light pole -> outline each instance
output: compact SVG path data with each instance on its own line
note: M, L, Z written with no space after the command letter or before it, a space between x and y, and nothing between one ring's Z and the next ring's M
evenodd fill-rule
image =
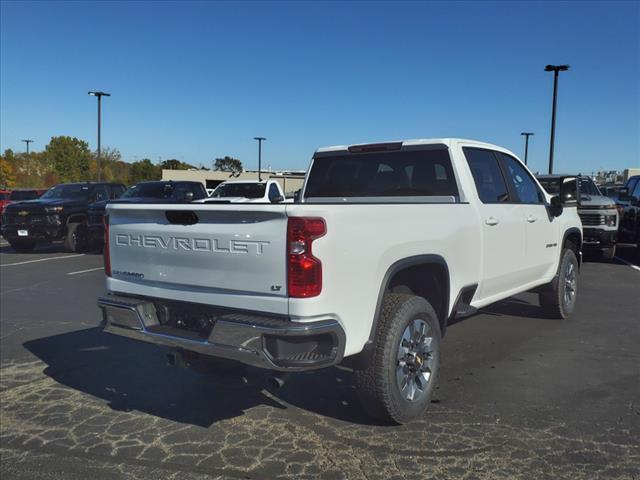
M569 65L547 65L544 70L548 72L554 71L554 81L553 98L552 113L551 134L550 143L549 166L549 174L553 174L553 165L554 147L555 131L556 109L557 98L557 94L558 76L560 71L566 71L569 69Z
M524 162L526 166L528 163L527 158L528 160L528 150L529 136L536 135L532 132L522 132L521 135L525 136L525 151Z
M29 144L34 142L34 140L30 139L24 139L20 141L27 143L26 144L26 152L28 156L29 154Z
M98 101L98 125L97 148L97 178L99 182L101 179L101 98L104 96L111 96L111 94L100 91L89 91L88 93L89 95L97 97Z
M258 141L258 180L261 181L261 149L262 141L264 141L267 139L264 137L253 137L255 138L253 139Z

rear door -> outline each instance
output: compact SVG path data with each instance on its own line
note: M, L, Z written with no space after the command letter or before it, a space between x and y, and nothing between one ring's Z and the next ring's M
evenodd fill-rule
M147 286L174 289L185 287L205 293L223 293L246 295L286 296L286 247L287 219L284 205L243 205L233 209L230 205L219 206L204 204L174 205L110 204L108 208L110 219L109 233L112 276L116 279Z
M479 294L480 298L486 299L518 287L525 283L522 273L524 262L525 236L525 224L521 205L512 198L495 152L487 149L467 147L462 148L473 176L479 201L478 207L482 223L482 237L476 240L482 243L482 278Z
M531 175L519 161L505 153L499 153L510 190L521 206L520 220L525 226L525 252L523 270L523 274L528 277L528 281L533 282L544 276L554 265L558 256L558 250L562 247L558 243L557 223L549 214L544 201L544 197L538 186Z

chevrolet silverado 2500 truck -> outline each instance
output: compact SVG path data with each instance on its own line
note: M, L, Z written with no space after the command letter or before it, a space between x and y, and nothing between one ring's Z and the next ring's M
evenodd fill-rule
M387 421L404 423L422 414L428 406L439 372L441 340L450 320L471 315L484 306L527 290L536 290L546 314L563 319L573 312L576 300L583 230L575 208L563 208L559 198L548 196L527 169L510 151L489 144L457 139L435 139L323 148L315 152L298 203L153 205L111 204L107 206L105 265L109 295L99 299L106 331L186 352L190 358L218 358L281 371L294 371L325 367L344 362L354 368L359 393L366 411Z

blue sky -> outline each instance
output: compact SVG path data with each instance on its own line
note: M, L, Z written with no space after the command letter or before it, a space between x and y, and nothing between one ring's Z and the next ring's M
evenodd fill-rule
M530 145L530 164L534 170L545 170L547 165L553 75L542 71L547 63L569 63L572 69L560 77L556 146L556 171L586 171L640 166L640 2L450 2L446 3L310 2L171 3L1 2L0 83L0 149L24 150L23 138L34 138L33 150L42 150L52 135L78 136L96 147L96 100L86 95L88 90L103 90L113 94L103 101L102 145L118 148L127 162L146 156L154 160L172 158L209 166L214 157L230 155L240 158L249 169L257 167L255 135L267 136L263 151L264 164L277 168L305 168L315 147L392 139L450 136L472 138L500 144L523 156L522 130L535 132Z

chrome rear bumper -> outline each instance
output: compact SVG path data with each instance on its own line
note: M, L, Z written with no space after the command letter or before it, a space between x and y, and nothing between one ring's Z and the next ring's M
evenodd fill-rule
M342 360L345 343L345 334L338 321L332 319L312 322L293 322L283 317L275 317L249 312L217 310L212 331L206 339L194 333L169 327L160 323L153 299L113 295L99 298L98 305L102 309L105 332L168 347L196 352L200 354L234 360L258 367L283 371L309 370L337 364Z

